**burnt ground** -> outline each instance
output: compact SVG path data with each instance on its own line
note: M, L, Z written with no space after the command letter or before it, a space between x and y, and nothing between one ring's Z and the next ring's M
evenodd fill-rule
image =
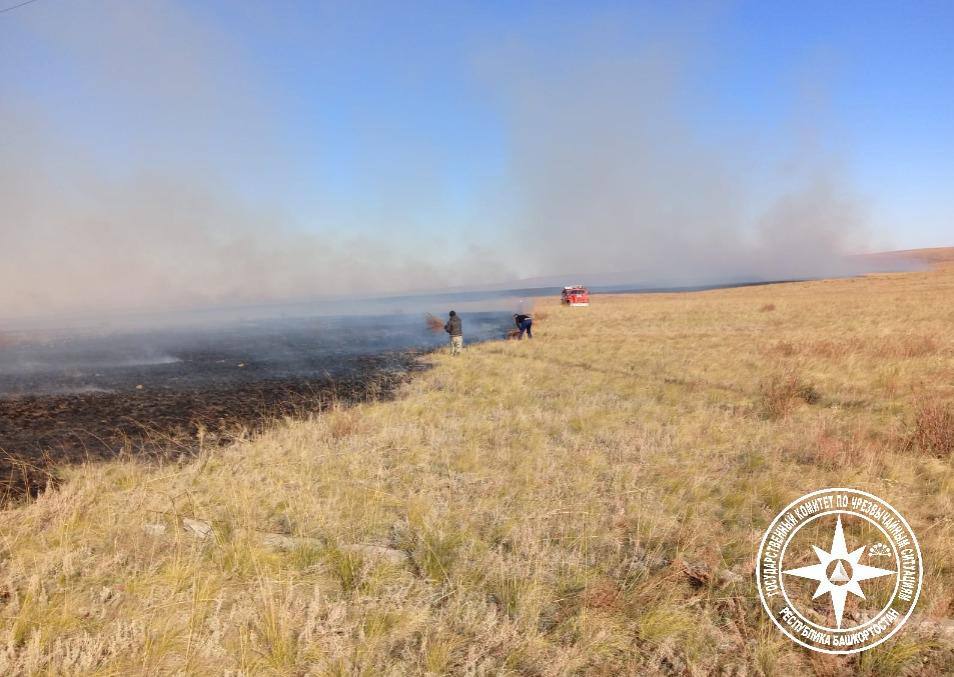
M121 392L92 392L28 395L0 398L0 503L38 492L57 480L57 468L62 465L129 455L155 460L193 454L198 450L200 429L204 444L226 445L239 436L257 433L267 422L287 416L301 417L334 405L388 397L412 372L423 368L414 360L415 354L410 351L396 355L363 357L349 373L336 378L278 378L189 389L145 388Z
M301 416L332 405L386 396L412 372L421 368L416 356L446 342L446 335L429 332L421 315L251 319L224 325L144 331L121 331L99 328L55 332L0 347L0 501L36 493L55 480L60 465L127 455L154 459L188 455L198 450L200 430L205 444L227 444L238 436L257 432L267 421L286 416ZM502 336L511 321L508 315L497 312L464 315L469 342Z

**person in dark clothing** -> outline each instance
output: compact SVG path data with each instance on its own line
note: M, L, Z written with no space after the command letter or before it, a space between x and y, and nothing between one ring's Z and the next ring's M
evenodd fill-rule
M462 327L462 321L455 311L451 310L449 313L449 318L443 329L450 335L450 340L451 354L456 355L460 354L463 346Z
M524 333L526 332L528 339L532 339L532 316L524 314L514 314L513 316L515 324L519 330L518 340L522 340Z

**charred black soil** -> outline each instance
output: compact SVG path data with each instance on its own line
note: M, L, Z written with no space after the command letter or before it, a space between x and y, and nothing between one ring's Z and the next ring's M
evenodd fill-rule
M331 406L390 396L395 387L421 366L417 356L446 342L446 337L428 330L421 315L266 320L213 328L57 334L7 346L0 353L0 502L36 494L56 479L58 466L125 455L150 459L166 459L195 453L200 445L227 444L238 436L255 434L269 421L287 416L299 417ZM469 341L501 337L510 318L500 313L470 313L465 320Z
M194 454L201 445L225 445L240 436L258 433L267 422L287 416L300 417L333 406L389 397L396 386L421 367L412 351L395 355L362 358L361 368L338 378L269 379L232 385L181 390L144 388L130 392L92 392L33 395L0 398L0 502L14 500L28 494L35 495L57 479L58 466L127 455L154 460Z

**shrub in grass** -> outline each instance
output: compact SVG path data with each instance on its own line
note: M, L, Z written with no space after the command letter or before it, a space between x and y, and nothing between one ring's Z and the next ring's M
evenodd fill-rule
M822 397L813 384L804 380L794 373L780 375L776 375L764 381L760 388L760 406L762 414L765 418L773 420L782 418L789 414L799 401L810 405L818 403Z
M915 411L909 437L909 444L921 452L940 457L950 457L954 452L954 405L934 398L921 397L915 404Z

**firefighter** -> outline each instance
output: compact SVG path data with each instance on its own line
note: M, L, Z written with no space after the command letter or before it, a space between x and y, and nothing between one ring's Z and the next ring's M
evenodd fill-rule
M449 313L449 318L447 322L444 326L444 330L450 335L450 346L452 355L460 355L463 346L462 325L461 319L453 309Z
M514 314L513 317L515 324L519 330L518 340L522 340L524 333L526 332L528 339L532 339L532 316L525 314Z

